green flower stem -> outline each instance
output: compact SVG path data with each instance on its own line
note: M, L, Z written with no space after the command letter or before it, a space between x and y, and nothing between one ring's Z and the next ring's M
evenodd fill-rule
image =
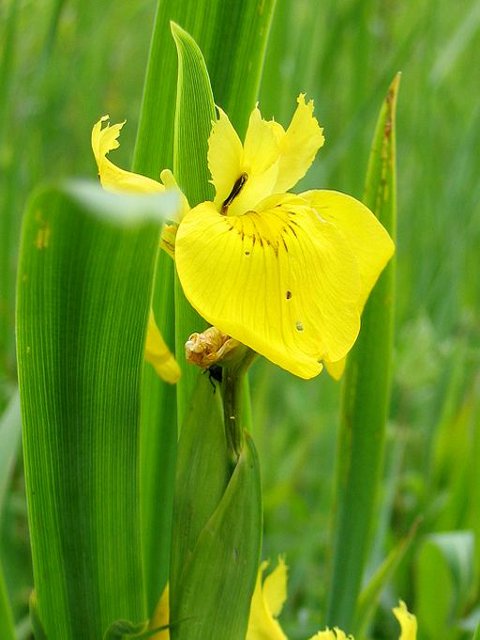
M246 382L246 373L256 354L248 348L243 359L235 366L230 365L224 367L222 386L222 394L224 410L224 417L225 429L228 452L235 466L239 458L245 444L245 429L248 425L248 416L245 416L245 412L246 404L245 400Z

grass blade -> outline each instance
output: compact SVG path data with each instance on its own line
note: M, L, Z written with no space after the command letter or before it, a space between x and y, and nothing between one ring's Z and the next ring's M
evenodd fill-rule
M390 263L381 276L363 312L361 333L348 359L343 390L340 439L338 453L337 498L337 511L334 532L334 547L333 570L326 624L339 626L347 631L352 631L353 618L368 551L383 460L383 450L390 392L390 375L393 332L394 265ZM369 164L364 202L376 215L393 238L395 238L396 216L395 131L395 111L399 80L398 74L390 86L377 123Z
M162 216L174 213L176 198L170 195L147 197L113 195L96 186L74 183L62 188L48 188L33 198L25 215L19 268L17 322L19 375L26 481L38 616L48 638L99 638L116 619L138 622L146 619L140 550L138 477L138 437L141 375L145 334Z

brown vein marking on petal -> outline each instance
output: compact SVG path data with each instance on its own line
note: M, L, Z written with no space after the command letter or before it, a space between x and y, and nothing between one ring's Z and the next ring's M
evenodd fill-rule
M278 257L280 249L289 254L289 245L296 240L298 241L296 229L299 225L292 219L295 213L285 209L276 208L269 211L260 213L251 210L240 216L229 216L224 218L230 230L235 230L243 244L249 239L251 245L244 250L244 255L249 256L256 243L261 247L270 247Z
M221 212L222 214L226 214L229 206L230 206L235 198L239 195L245 184L248 178L248 174L242 173L235 183L229 195L225 200L222 205Z

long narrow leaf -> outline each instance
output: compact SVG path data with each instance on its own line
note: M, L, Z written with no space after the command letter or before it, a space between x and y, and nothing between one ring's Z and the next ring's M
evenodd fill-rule
M17 321L19 374L26 480L38 616L48 638L99 638L115 620L124 619L139 623L146 618L140 550L138 471L138 436L142 361L153 274L162 216L173 213L176 202L175 196L119 196L107 193L97 186L73 184L65 187L46 189L33 198L25 215L19 268Z
M15 640L15 635L13 615L9 600L4 578L2 566L0 562L0 637L3 640Z
M342 398L340 442L338 451L337 510L334 534L333 573L326 623L351 631L356 603L360 588L374 522L375 507L381 476L386 423L389 405L391 357L393 337L394 265L390 263L380 278L364 310L360 336L348 359ZM377 123L369 164L364 200L394 239L396 226L395 113L399 81L398 74L390 86Z
M200 202L213 199L212 186L209 182L207 159L208 139L215 116L214 100L207 70L202 54L192 37L173 23L172 30L178 52L178 82L175 127L174 168L176 177L192 206ZM176 343L177 353L183 353L185 342L193 331L202 331L207 325L186 301L180 285L177 280L175 291ZM177 386L177 406L178 424L181 425L199 374L199 370L188 364L181 357L182 378Z

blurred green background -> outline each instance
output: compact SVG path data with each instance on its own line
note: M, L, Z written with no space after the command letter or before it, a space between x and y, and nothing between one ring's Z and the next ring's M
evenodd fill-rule
M288 125L300 91L315 99L316 114L325 131L326 143L299 189L326 186L361 197L370 142L380 104L395 73L402 70L398 115L398 285L393 397L388 434L384 482L370 558L372 572L420 517L419 529L405 559L384 592L370 631L373 638L396 638L398 630L388 610L401 596L418 615L423 638L464 638L480 616L478 603L480 563L475 543L480 531L480 366L480 291L478 269L480 254L480 109L478 73L480 66L480 2L473 0L451 2L382 0L278 0L259 99L262 113ZM0 5L0 410L12 412L0 424L0 449L7 451L7 424L15 419L14 296L17 249L22 213L27 197L39 183L74 176L95 177L96 170L90 148L90 129L102 114L109 113L114 122L128 119L115 161L128 168L132 156L156 1L3 0ZM265 506L264 556L273 560L284 552L290 567L289 600L282 619L291 639L305 638L321 625L327 592L335 458L340 387L325 375L306 383L260 360L251 372L255 435L261 457ZM27 637L25 618L31 578L21 458L19 454L7 492L0 491L0 558L22 637Z

